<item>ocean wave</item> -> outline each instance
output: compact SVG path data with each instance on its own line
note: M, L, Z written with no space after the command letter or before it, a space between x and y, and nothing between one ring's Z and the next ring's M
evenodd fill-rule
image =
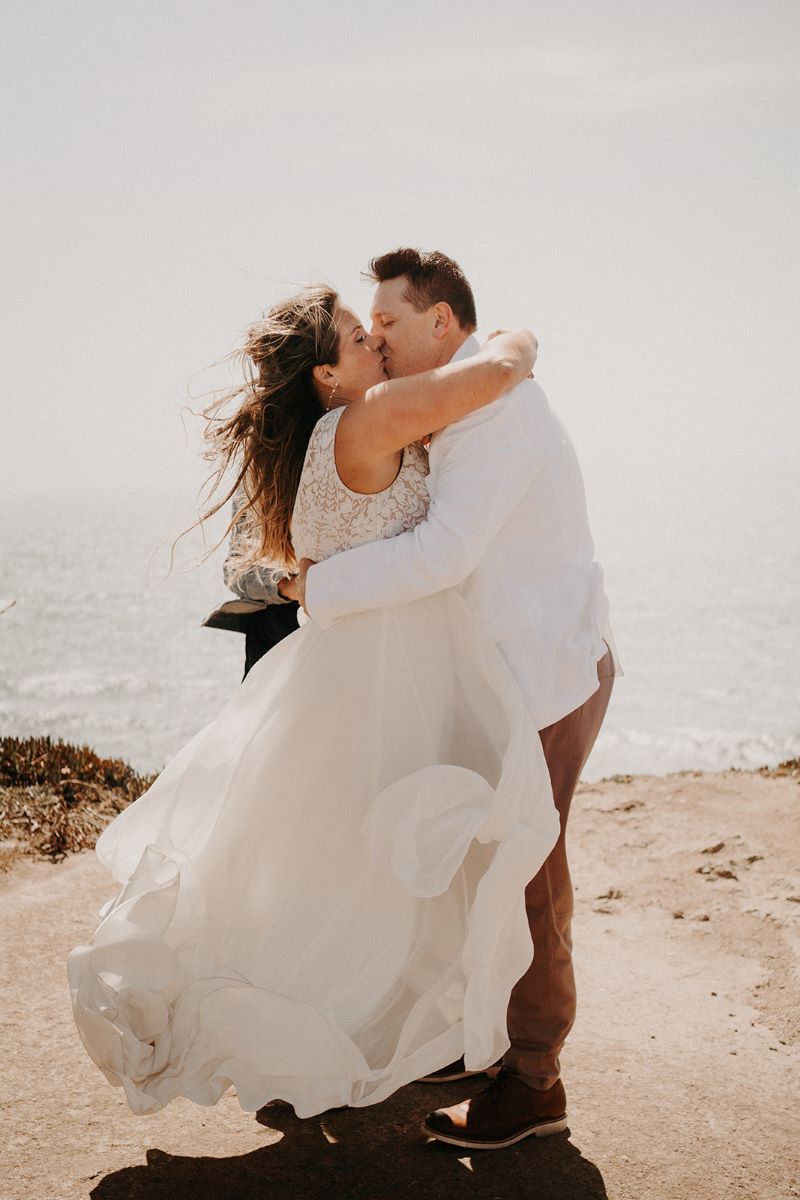
M25 677L14 685L8 680L4 681L6 688L23 697L35 697L41 700L76 698L111 694L138 695L146 693L150 686L148 679L140 675L125 674L119 675L99 676L87 671L74 670L39 674Z
M800 731L795 734L774 735L767 732L736 732L697 728L674 728L655 732L640 728L602 729L583 775L585 780L595 780L613 774L645 774L662 775L685 770L723 771L733 768L748 770L776 766L783 761L800 756Z
M619 773L663 774L679 770L759 767L800 755L800 614L795 600L800 588L800 535L795 521L796 471L762 480L748 494L746 519L730 520L742 481L731 491L727 474L711 487L707 468L658 494L646 483L647 503L621 513L602 505L614 492L598 488L594 502L598 553L605 562L614 631L626 673L615 685L607 718L585 772L586 779ZM244 639L230 632L200 628L201 619L226 595L221 578L221 553L197 570L177 570L169 576L149 567L150 554L163 540L165 513L176 513L174 498L144 496L135 503L116 495L104 500L105 523L97 525L94 505L81 498L24 498L0 523L5 542L3 593L18 600L0 619L0 732L17 736L44 733L94 745L101 753L126 758L139 770L157 769L221 709L242 676ZM687 517L712 506L725 539L686 538ZM30 528L37 530L37 556L31 557Z

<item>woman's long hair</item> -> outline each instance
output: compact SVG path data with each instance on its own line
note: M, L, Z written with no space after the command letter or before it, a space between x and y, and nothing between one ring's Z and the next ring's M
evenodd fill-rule
M229 563L236 578L260 559L291 569L297 565L290 537L290 523L311 431L325 410L315 388L311 370L318 364L336 365L339 358L339 334L334 320L339 297L333 288L315 284L274 307L247 331L245 343L232 357L241 360L247 380L210 404L201 414L206 420L204 457L216 467L209 481L212 495L232 466L236 477L224 497L204 512L201 521L213 516L232 497L242 502L227 529L235 525L234 549ZM235 400L240 401L233 415L220 415Z

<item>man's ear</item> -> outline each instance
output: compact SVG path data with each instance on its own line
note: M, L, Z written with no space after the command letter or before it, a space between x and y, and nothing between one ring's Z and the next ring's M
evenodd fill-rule
M446 336L452 328L454 320L454 314L449 304L445 302L438 302L433 307L434 320L433 331L433 338L440 339Z
M321 365L315 365L312 369L312 376L315 381L326 387L332 387L335 381L333 374L330 368L326 363Z

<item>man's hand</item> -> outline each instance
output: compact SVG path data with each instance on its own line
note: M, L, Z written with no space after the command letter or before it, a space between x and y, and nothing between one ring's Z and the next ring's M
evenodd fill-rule
M297 596L296 597L300 604L305 609L305 603L306 581L308 571L311 566L316 565L315 560L305 558L300 561L298 569L298 573L294 580L296 587Z

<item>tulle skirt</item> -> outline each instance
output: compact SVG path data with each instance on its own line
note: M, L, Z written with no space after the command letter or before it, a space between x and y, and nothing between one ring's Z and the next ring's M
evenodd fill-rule
M325 631L308 622L256 664L219 715L185 745L145 794L115 818L98 840L96 853L122 888L100 911L101 922L90 943L69 953L68 973L75 1020L88 1053L137 1114L159 1110L177 1095L211 1106L233 1085L242 1108L250 1112L279 1097L307 1117L338 1105L369 1105L463 1055L470 1070L489 1066L507 1049L506 1012L511 988L532 961L523 890L557 841L559 825L540 742L506 662L456 592L446 592L401 607L349 617Z

